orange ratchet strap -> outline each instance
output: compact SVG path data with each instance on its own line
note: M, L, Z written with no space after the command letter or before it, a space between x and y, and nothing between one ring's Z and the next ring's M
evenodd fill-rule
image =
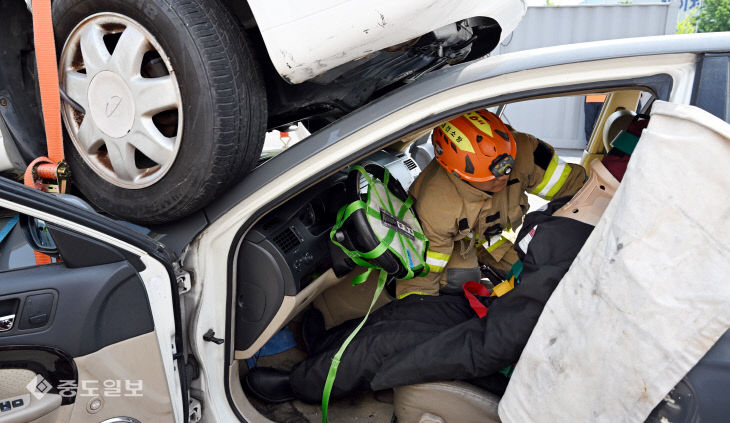
M34 0L32 4L33 26L36 59L41 97L41 103L44 122L48 153L48 157L39 157L32 162L26 170L24 180L25 185L49 192L65 192L68 187L67 183L70 173L64 159L63 143L60 113L60 101L58 72L51 14L51 5L50 0Z
M66 192L70 172L64 159L63 142L60 117L60 94L56 53L51 15L51 5L50 0L34 0L32 4L33 26L36 59L41 97L41 102L46 138L48 157L40 157L32 161L26 170L24 177L24 185L48 192ZM51 263L51 257L35 251L36 265Z

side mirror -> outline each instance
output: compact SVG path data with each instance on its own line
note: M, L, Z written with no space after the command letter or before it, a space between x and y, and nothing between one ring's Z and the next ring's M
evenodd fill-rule
M49 228L43 220L33 217L25 215L20 215L20 223L27 241L34 250L49 255L58 255L58 250L54 241L51 236Z

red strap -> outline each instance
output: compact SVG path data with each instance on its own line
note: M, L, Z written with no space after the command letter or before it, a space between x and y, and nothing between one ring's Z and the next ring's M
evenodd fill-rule
M462 286L464 294L469 303L471 308L475 311L479 318L483 317L487 314L488 308L476 298L476 296L489 297L493 294L488 289L488 288L476 281L467 281Z

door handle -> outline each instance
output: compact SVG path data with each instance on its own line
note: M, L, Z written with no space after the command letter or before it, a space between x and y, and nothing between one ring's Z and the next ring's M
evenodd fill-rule
M15 314L10 314L12 315L0 316L0 332L5 332L11 330L13 327L15 319Z

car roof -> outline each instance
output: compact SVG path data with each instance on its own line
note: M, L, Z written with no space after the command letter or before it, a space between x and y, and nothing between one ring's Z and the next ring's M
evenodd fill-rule
M351 134L400 109L446 90L504 74L552 66L590 61L664 54L730 52L730 33L697 34L658 36L622 39L565 45L528 50L490 57L442 69L431 73L418 80L364 106L310 136L259 167L201 211L187 218L162 226L151 228L168 247L178 254L205 227L219 218L241 201L287 170Z

